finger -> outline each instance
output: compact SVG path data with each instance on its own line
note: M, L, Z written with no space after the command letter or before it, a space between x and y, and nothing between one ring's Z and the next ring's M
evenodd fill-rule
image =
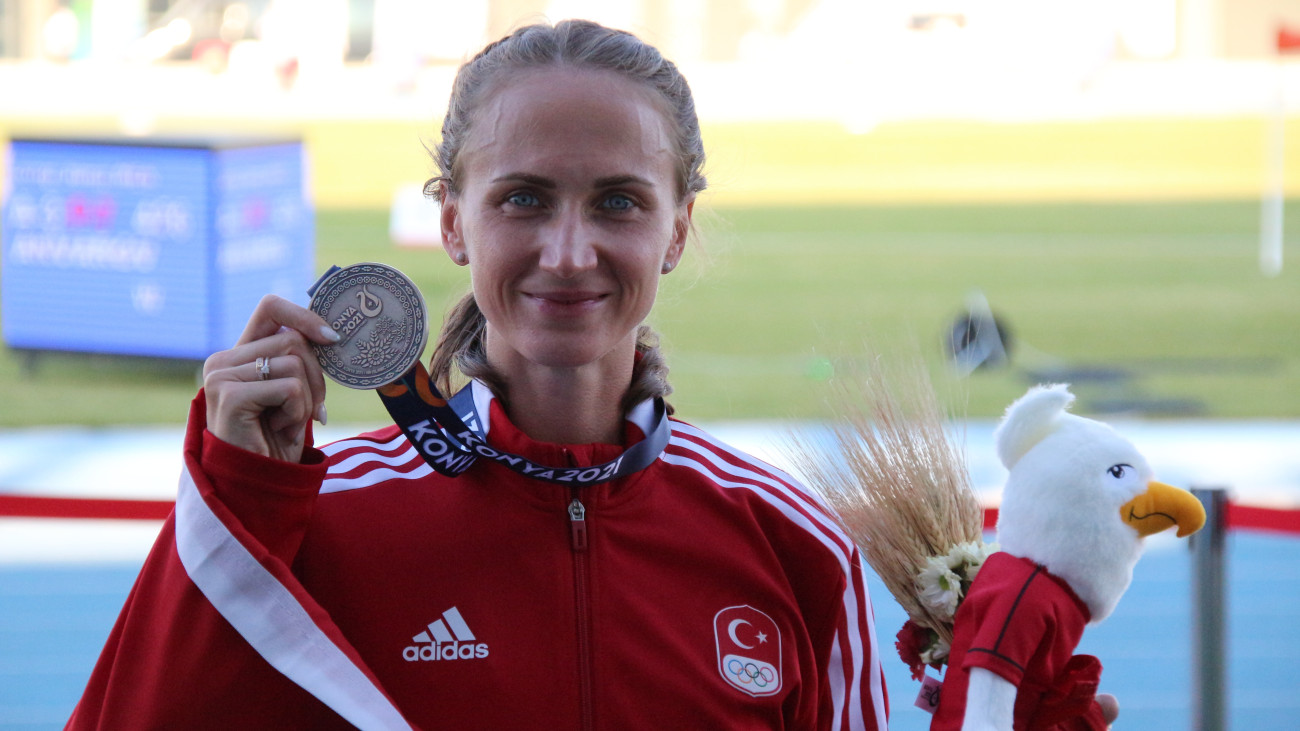
M311 416L309 393L304 389L301 381L297 379L278 379L247 384L248 403L257 409L258 417L274 435L291 440L298 438Z
M286 357L292 358L295 362L291 364L290 372L294 373L296 377L302 378L307 385L311 396L312 412L316 419L323 424L326 422L325 402L327 385L325 375L315 348L297 333L281 335L290 335L291 339Z
M237 379L246 381L262 379L256 367L259 358L272 361L278 356L291 356L301 361L298 365L288 369L275 369L267 376L271 378L282 377L291 375L303 377L311 392L314 411L321 411L326 395L325 378L313 347L300 332L290 329L281 329L276 334L214 354L208 358L204 365L204 377L218 370L235 369Z
M320 316L301 306L275 295L265 295L257 305L237 343L242 344L253 342L275 335L282 328L289 328L298 332L313 342L328 344L338 342L341 338Z
M276 430L270 423L267 417L269 412L264 412L260 420L262 425L264 442L268 445L268 456L281 461L292 462L300 461L305 441L305 429L300 425L285 429Z
M312 417L324 424L327 420L324 406L326 387L323 372L315 356L301 339L297 338L297 347L286 355L271 357L260 357L251 363L253 377L257 380L269 380L282 378L295 379L305 384L309 398Z
M234 367L215 370L206 377L204 387L208 394L208 400L224 404L221 408L228 414L247 412L251 416L272 408L286 408L292 398L300 398L307 404L311 405L310 392L301 373L301 363L296 357L282 356L277 358L264 359L259 370L257 360ZM266 377L262 376L262 370L267 371Z
M261 411L261 418L271 431L278 434L288 431L296 432L306 425L312 414L310 396L301 386L301 381L283 379L275 382L258 382L258 388L249 389L252 401L264 407Z
M319 384L320 397L313 393L311 370L317 371L316 380L321 381L319 365L313 360L306 360L295 352L286 355L252 357L251 353L226 354L225 359L240 361L232 365L209 366L205 375L204 386L209 404L220 404L222 417L233 413L254 414L261 410L284 407L286 398L302 396L310 408L310 413L316 413L318 405L323 402L323 382ZM279 389L239 389L239 385L269 384ZM270 349L271 338L254 345ZM301 336L295 334L296 339L302 341ZM219 359L211 358L209 364Z
M1119 704L1117 699L1114 695L1102 693L1096 695L1096 701L1101 708L1102 712L1103 718L1107 724L1113 723L1117 718L1119 714Z
M222 440L251 451L284 459L296 459L301 450L304 429L310 414L309 393L300 379L288 378L246 381L236 375L238 369L225 369L211 376L205 386L215 395L208 400L209 430Z

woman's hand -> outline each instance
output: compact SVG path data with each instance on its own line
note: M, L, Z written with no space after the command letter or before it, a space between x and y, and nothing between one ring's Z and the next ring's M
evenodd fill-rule
M1118 716L1120 710L1117 698L1113 695L1104 693L1096 695L1096 701L1101 708L1104 720L1109 726L1114 723Z
M267 294L257 306L234 348L213 354L204 363L204 386L206 397L208 431L227 443L272 458L293 462L300 461L304 447L306 425L312 417L325 424L325 380L310 343L329 344L338 341L338 335L315 313L277 296Z

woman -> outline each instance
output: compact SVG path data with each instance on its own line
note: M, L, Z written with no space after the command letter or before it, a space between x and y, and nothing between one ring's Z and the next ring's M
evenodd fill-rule
M365 728L884 728L885 701L860 558L817 501L789 478L680 421L655 421L668 390L662 361L644 321L662 276L678 265L689 230L695 196L704 187L702 146L689 89L673 65L635 37L585 21L523 28L487 48L459 71L437 153L441 173L427 188L442 201L442 244L453 261L471 268L472 292L451 314L431 362L435 379L449 390L453 361L468 376L480 426L492 448L557 468L583 468L620 460L612 479L581 487L522 475L484 459L456 478L434 473L395 427L314 449L307 426L313 416L324 422L324 381L309 344L331 342L333 332L317 315L277 298L263 300L236 347L210 357L191 416L178 504L126 605L70 727ZM631 468L622 461L652 434L665 434L668 443Z

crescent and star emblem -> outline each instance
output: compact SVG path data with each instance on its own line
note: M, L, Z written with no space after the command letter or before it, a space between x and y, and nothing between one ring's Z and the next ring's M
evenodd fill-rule
M719 675L731 688L750 697L761 698L779 694L784 686L782 674L782 645L781 630L771 616L749 605L737 605L724 608L716 613L713 620L713 636L717 658Z
M736 633L737 627L742 624L753 627L749 621L742 619L733 619L728 626L728 633L731 640L738 646L744 649L753 649L756 645L750 644L746 644L739 639ZM756 636L758 644L766 643L767 639L766 634L758 632Z

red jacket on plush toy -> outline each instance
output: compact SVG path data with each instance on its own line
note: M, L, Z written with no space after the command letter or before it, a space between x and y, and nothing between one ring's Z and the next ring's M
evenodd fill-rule
M1066 412L1074 398L1064 385L1034 388L1010 407L995 436L999 457L1009 472L1000 507L998 541L1002 550L986 559L955 616L953 642L939 704L930 730L1001 731L1104 729L1106 725L1095 697L1102 667L1096 657L1073 654L1086 625L1108 617L1129 584L1145 537L1177 525L1180 538L1199 529L1206 519L1202 505L1188 492L1153 481L1151 468L1133 445L1105 424Z

